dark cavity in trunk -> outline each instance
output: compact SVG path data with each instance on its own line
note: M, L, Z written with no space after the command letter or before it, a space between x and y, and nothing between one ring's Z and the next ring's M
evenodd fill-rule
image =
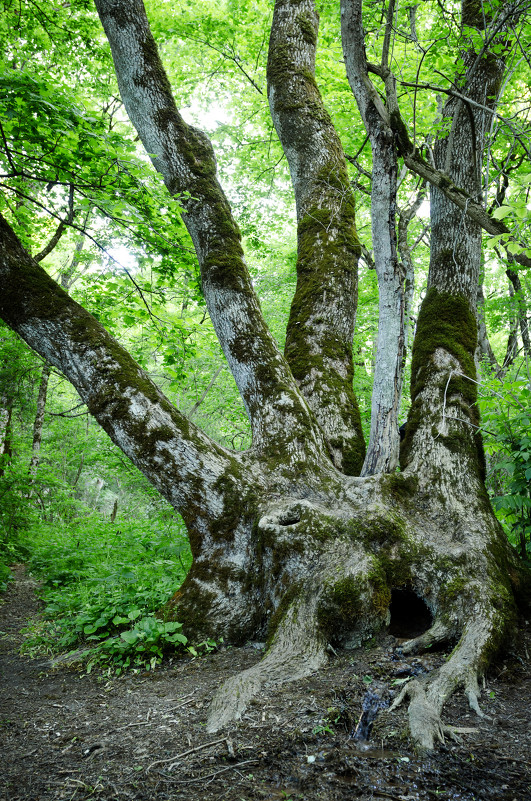
M389 634L400 639L411 639L420 635L431 627L433 618L431 612L425 602L412 589L394 589L391 594Z

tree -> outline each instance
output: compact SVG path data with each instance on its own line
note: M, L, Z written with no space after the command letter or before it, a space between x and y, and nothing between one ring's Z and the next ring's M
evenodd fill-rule
M73 383L89 410L113 440L182 515L188 528L194 561L184 583L166 609L192 638L221 637L236 644L267 632L269 647L264 660L221 686L213 701L208 726L214 731L239 714L263 684L303 678L326 662L328 645L354 647L388 625L392 591L406 588L424 600L433 617L431 628L402 647L411 654L441 643L456 643L450 657L434 675L408 684L410 731L420 747L431 748L444 729L440 716L444 703L457 688L463 688L473 709L480 713L478 680L515 623L517 603L530 584L492 511L484 485L483 456L476 402L476 307L481 259L481 226L488 217L481 202L480 173L488 127L503 80L506 51L526 7L522 3L481 6L464 0L457 35L460 52L454 84L460 88L443 108L433 165L413 147L398 107L388 52L394 5L388 8L382 64L370 68L364 50L361 2L349 0L342 3L344 61L373 150L373 198L377 198L373 244L380 280L380 339L369 459L360 478L365 449L353 384L352 343L356 309L356 265L361 250L355 227L355 206L342 144L323 102L315 77L318 18L313 0L276 0L269 45L268 94L272 118L290 167L297 208L297 282L283 355L265 323L244 257L239 229L217 178L215 154L206 135L185 122L177 107L141 0L95 0L111 48L120 94L130 119L170 194L177 197L197 254L207 309L247 412L252 430L252 448L238 454L216 444L175 408L123 348L34 261L4 217L0 219L1 315L6 322ZM404 329L404 282L397 259L394 213L397 154L440 188L432 193L432 231L429 287L418 317L411 369L412 404L400 457L401 472L395 472ZM369 69L385 81L385 103L368 77ZM392 347L392 370L382 369Z

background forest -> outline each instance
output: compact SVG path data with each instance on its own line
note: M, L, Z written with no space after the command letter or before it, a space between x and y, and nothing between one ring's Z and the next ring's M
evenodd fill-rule
M250 445L250 431L244 408L218 343L203 300L196 258L177 206L149 164L121 105L108 49L92 4L81 0L61 4L4 1L0 25L0 210L37 260L128 349L179 409L222 445L242 451ZM11 562L24 560L43 581L44 620L28 634L28 650L64 651L83 646L85 659L118 668L139 665L154 666L168 648L187 644L178 623L160 621L154 614L181 584L191 560L184 523L97 425L69 383L2 324L0 331L0 580L6 584ZM251 272L267 323L281 346L295 284L296 239L294 201L287 165L270 119L265 88L265 73L272 8L268 0L170 3L155 0L145 3L162 56L187 121L206 131L214 143L221 178L243 233ZM531 556L531 458L529 309L531 278L513 257L530 252L498 235L484 241L484 279L480 305L479 391L489 493L509 539L525 559ZM371 150L346 80L334 1L319 3L321 19L317 81L344 147L356 196L357 226L362 245L357 325L354 342L355 386L366 436L370 426L370 403L378 322L378 290L372 255L370 216ZM438 124L443 93L455 66L458 7L446 2L435 15L431 2L397 8L391 58L402 83L399 91L402 113L427 154ZM488 209L525 243L531 207L529 56L525 43L512 54L511 78L504 88L499 117L493 116L489 140L489 165L484 191ZM418 309L426 289L430 241L429 194L426 184L404 168L399 177L398 235L408 300L408 338L411 346ZM381 50L385 24L381 4L367 3L367 55ZM409 394L406 377L400 423L406 420Z

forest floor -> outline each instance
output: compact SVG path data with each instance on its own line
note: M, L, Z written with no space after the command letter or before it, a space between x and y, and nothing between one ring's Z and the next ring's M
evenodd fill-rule
M115 677L84 673L67 667L53 668L51 661L19 655L23 627L40 612L35 583L19 565L14 572L15 578L0 602L0 801L26 801L104 799L147 801L210 800L342 801L348 799L393 799L397 801L486 801L493 799L528 801L531 797L531 625L523 620L518 639L491 669L482 698L487 718L477 719L459 694L445 707L445 722L474 729L458 743L448 741L428 757L417 756L406 736L406 709L379 713L368 743L353 739L366 693L386 686L398 692L401 680L436 666L445 658L442 652L405 660L396 658L396 640L389 635L369 648L332 656L329 666L305 680L264 691L240 722L214 736L205 732L205 716L213 692L224 679L254 663L261 655L256 645L223 650L195 660L189 657L166 663L153 672Z

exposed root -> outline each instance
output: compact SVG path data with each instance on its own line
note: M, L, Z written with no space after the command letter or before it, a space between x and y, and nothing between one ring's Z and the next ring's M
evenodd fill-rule
M464 728L443 724L440 714L430 701L425 687L420 680L413 679L402 690L391 706L388 711L391 712L395 709L408 697L411 701L408 711L410 730L413 739L419 750L433 750L436 742L445 743L445 735L456 741L460 741L459 735L475 733L476 729L468 727Z
M451 639L451 632L449 628L439 620L436 619L432 626L425 632L419 636L402 644L401 650L405 655L419 653L426 650L434 645L439 645L446 642Z
M325 639L318 634L315 623L317 598L313 598L292 606L287 612L278 629L273 644L267 654L259 663L227 680L215 694L210 707L207 722L207 731L212 734L227 725L233 720L240 718L251 700L259 693L262 687L296 680L306 677L323 666L327 661Z
M389 711L396 709L407 697L411 700L408 711L410 731L412 737L418 748L422 750L433 750L436 741L444 742L444 727L439 713L429 701L423 684L417 680L412 680L406 684L397 698L393 703Z
M410 701L408 712L411 735L419 750L432 750L437 741L444 742L445 734L452 736L461 733L467 733L467 730L444 725L441 719L443 705L458 687L462 687L472 710L480 717L485 717L479 706L479 694L478 675L485 650L491 643L495 634L495 620L486 616L470 621L463 633L458 645L446 663L432 675L421 680L412 680L406 684L388 711L396 709L407 697Z

